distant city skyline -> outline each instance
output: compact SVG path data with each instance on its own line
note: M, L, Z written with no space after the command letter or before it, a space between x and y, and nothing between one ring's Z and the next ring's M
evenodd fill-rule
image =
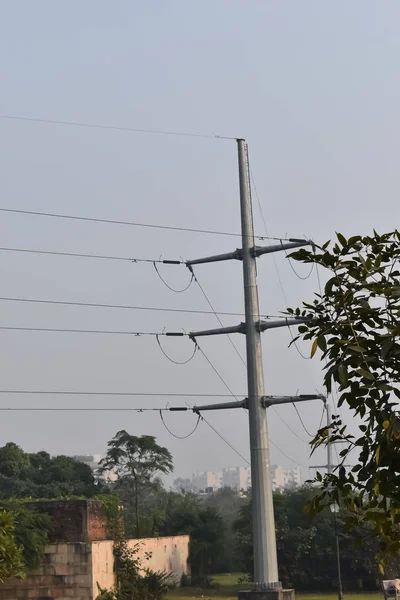
M247 491L251 486L251 471L249 466L238 466L234 467L223 468L222 471L198 471L190 477L185 478L179 477L174 480L174 487L177 491L181 489L197 492L208 490L217 490L225 487L229 487L238 491ZM279 465L270 465L272 486L275 491L302 485L303 481L302 473L300 467L289 468Z

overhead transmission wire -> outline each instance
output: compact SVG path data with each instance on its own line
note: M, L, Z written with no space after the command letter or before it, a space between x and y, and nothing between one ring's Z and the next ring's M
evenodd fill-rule
M0 119L27 122L32 122L46 124L53 124L67 126L90 128L138 133L147 134L165 135L169 136L217 139L236 140L236 137L218 135L216 134L208 134L192 132L185 132L165 130L152 129L136 128L124 126L118 126L71 121L50 119L34 117L28 117L12 115L0 115Z
M158 336L165 336L168 334L164 332L144 332L134 331L112 330L94 330L84 329L62 328L38 327L16 326L0 326L0 330L5 331L41 332L67 333L82 334L130 335L136 337L149 336L154 337L158 340Z
M291 433L301 441L306 444L308 444L310 443L306 440L305 440L293 429L291 427L283 418L280 414L275 408L274 406L269 407L272 408L274 412L277 416L282 422L291 432Z
M298 279L305 281L305 280L309 279L309 278L313 272L315 264L313 263L309 272L306 276L303 276L298 273L294 267L292 263L292 259L289 256L285 249L284 251L285 255L288 260L290 268Z
M194 280L197 284L206 301L210 307L212 312L216 318L221 327L224 327L222 320L219 317L220 312L216 312L213 305L210 300L203 287L199 281L197 276L194 272L192 265L190 269L194 278ZM228 333L227 337L235 352L245 367L246 367L246 363L234 342Z
M291 457L287 454L275 443L270 439L269 440L269 441L273 447L274 447L284 456L290 461L295 464L303 468L308 468L307 466L300 463Z
M166 408L155 408L141 407L137 408L129 407L115 407L111 408L107 407L31 407L27 406L23 407L16 407L0 407L0 412L21 412L25 411L34 412L42 412L46 411L53 412L136 412L140 413L145 412L157 412L170 410Z
M195 341L195 345L204 357L207 362L216 374L225 387L229 392L231 396L235 398L237 401L238 397L234 393L230 387L212 362L204 351L199 345L196 339Z
M176 434L169 428L165 422L163 415L163 410L160 409L159 413L163 425L170 435L171 435L175 438L181 440L187 439L193 435L196 431L202 418L200 414L197 415L198 418L194 427L188 434L181 436ZM169 409L164 409L164 411L168 410Z
M156 335L156 340L159 347L162 353L168 360L174 364L179 365L184 365L189 363L194 357L198 349L198 345L196 344L195 343L193 351L189 358L182 361L179 361L171 358L166 352L162 346L158 335ZM167 335L166 333L162 333L161 335ZM186 335L188 334L183 334Z
M233 394L214 393L216 394L206 393L187 393L143 392L132 392L110 391L88 391L66 390L34 390L12 389L0 389L0 394L29 395L55 395L78 396L104 396L127 397L157 397L180 398L224 398L231 397ZM245 397L247 394L237 394L237 396Z
M342 421L344 422L343 415L341 407L339 407L338 408L338 403L335 399L334 391L335 389L336 393L336 394L338 398L338 392L336 383L334 380L334 390L332 389L331 393L332 401L335 411L336 412L339 410ZM316 271L319 293L319 294L322 299L322 286L321 279L319 271L319 266L317 262L316 264ZM325 359L325 363L327 366L328 361L326 357ZM336 447L335 450L336 452Z
M156 272L159 278L166 287L171 291L177 293L181 293L186 291L189 289L193 282L194 276L192 272L190 279L188 283L185 287L181 288L178 289L171 286L163 277L160 273L157 266L157 262L161 262L159 261L153 261L153 265Z
M136 310L179 313L194 314L205 314L203 315L215 314L214 311L199 310L191 309L180 309L164 307L150 307L146 306L124 305L88 302L70 301L31 298L11 297L0 297L0 301L43 304L68 306L104 308L111 309ZM229 316L243 316L243 313L229 312L223 312L219 311L217 314ZM281 316L263 315L261 317L267 319L272 318L286 318Z
M260 198L252 170L249 168L250 175L253 187L255 192L259 210L265 231L268 237L268 230L262 207ZM272 253L272 258L276 274L283 298L287 308L289 304L283 284L282 280L274 253ZM288 328L291 338L296 350L303 359L307 360L308 358L303 354L293 336L290 325L288 323Z
M292 402L293 406L297 414L303 428L307 435L311 438L313 437L312 435L308 430L306 426L296 405L295 402Z
M165 264L173 264L175 265L184 264L184 260L173 260L151 259L125 256L105 255L101 255L85 253L79 253L62 251L44 250L16 247L0 247L0 251L8 252L21 253L55 256L74 257L78 258L95 259L122 261L136 263Z
M226 444L243 460L249 465L250 465L250 463L248 459L247 459L221 434L203 415L201 415L201 419L215 432L222 441Z
M111 219L64 214L9 208L1 206L0 211L7 213L26 215L45 217L63 219L110 224L148 228L154 229L204 234L237 237L241 237L240 233L215 230L191 228L187 227L163 225L150 223L145 223ZM276 237L254 236L258 239L269 239L279 241L285 240L285 238Z
M266 235L266 239L268 239L268 230L262 207L260 198L257 187L255 181L253 173L249 164L249 171L251 179L252 184L254 188L255 193L259 210L263 224ZM274 253L272 253L272 258L277 277L285 303L288 307L288 302L280 274L275 257ZM272 407L274 411L292 433L303 442L308 444L308 442L302 439L286 422L280 415L278 411L273 407ZM290 325L288 325L288 329L294 343L296 349L303 358L305 358L298 347L295 341L291 331ZM287 457L287 455L282 451L271 440L271 444L281 451L283 455ZM298 466L304 466L303 464Z

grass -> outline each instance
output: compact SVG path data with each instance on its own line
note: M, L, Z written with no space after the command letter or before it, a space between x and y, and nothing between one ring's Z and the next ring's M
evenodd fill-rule
M246 589L246 584L239 584L238 579L244 575L238 573L224 574L213 575L212 579L219 585L218 589L211 589L204 590L200 588L177 588L169 592L166 600L192 600L195 598L200 598L216 600L237 600L237 592L241 589ZM297 593L296 598L300 600L337 600L337 593ZM382 594L376 593L365 592L363 593L345 593L345 600L383 600Z

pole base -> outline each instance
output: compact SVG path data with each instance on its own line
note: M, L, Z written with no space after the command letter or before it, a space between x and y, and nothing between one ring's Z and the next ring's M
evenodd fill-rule
M238 600L295 600L295 593L294 589L270 588L272 589L248 590L238 591Z

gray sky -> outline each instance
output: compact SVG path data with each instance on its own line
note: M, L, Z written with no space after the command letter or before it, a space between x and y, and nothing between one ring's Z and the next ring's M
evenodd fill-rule
M379 3L366 0L347 2L241 0L165 1L0 1L0 114L121 126L246 137L249 143L251 164L270 235L309 236L322 243L338 230L347 235L389 230L397 225L399 175L399 4L393 0ZM199 228L239 231L239 215L236 146L233 141L98 130L0 119L0 206ZM225 393L225 388L199 353L187 366L174 366L162 356L154 339L64 334L1 332L2 389L23 389ZM4 253L0 253L1 295L63 300L209 309L196 284L183 294L171 293L157 277L151 265ZM122 427L134 434L153 434L174 453L177 474L240 464L241 460L203 423L188 440L179 441L168 434L156 413L64 413L0 412L0 444L13 440L32 452L43 448L53 453L103 452L107 441ZM235 249L236 238L150 230L1 213L1 246L148 257L189 258ZM208 316L1 303L0 325L147 330L210 328L218 325L213 315ZM313 393L321 384L320 362L303 360L293 348L287 349L290 338L287 329L264 334L264 362L267 394ZM200 266L196 274L218 311L242 311L241 263ZM163 406L163 399L74 398L0 395L0 406ZM210 337L201 344L235 393L245 393L245 371L227 339ZM286 306L271 256L258 261L261 312L275 314ZM243 410L208 415L211 423L243 454L248 457L248 430ZM317 287L315 273L306 282L296 278L282 254L275 256L287 300L291 307L311 298ZM271 439L300 464L308 464L308 446L293 435L273 412L269 412ZM193 415L166 415L168 426L181 436L196 424ZM175 338L164 345L174 358L183 359L192 352L191 342ZM309 431L315 431L321 416L320 404L299 407ZM183 267L164 267L162 272L173 286L183 286L189 278ZM278 411L303 440L307 438L292 406ZM272 463L294 464L272 446ZM265 233L256 204L254 208L257 233ZM224 317L224 324L236 324L237 318ZM307 268L298 265L299 274L307 275ZM234 339L243 351L243 339Z

